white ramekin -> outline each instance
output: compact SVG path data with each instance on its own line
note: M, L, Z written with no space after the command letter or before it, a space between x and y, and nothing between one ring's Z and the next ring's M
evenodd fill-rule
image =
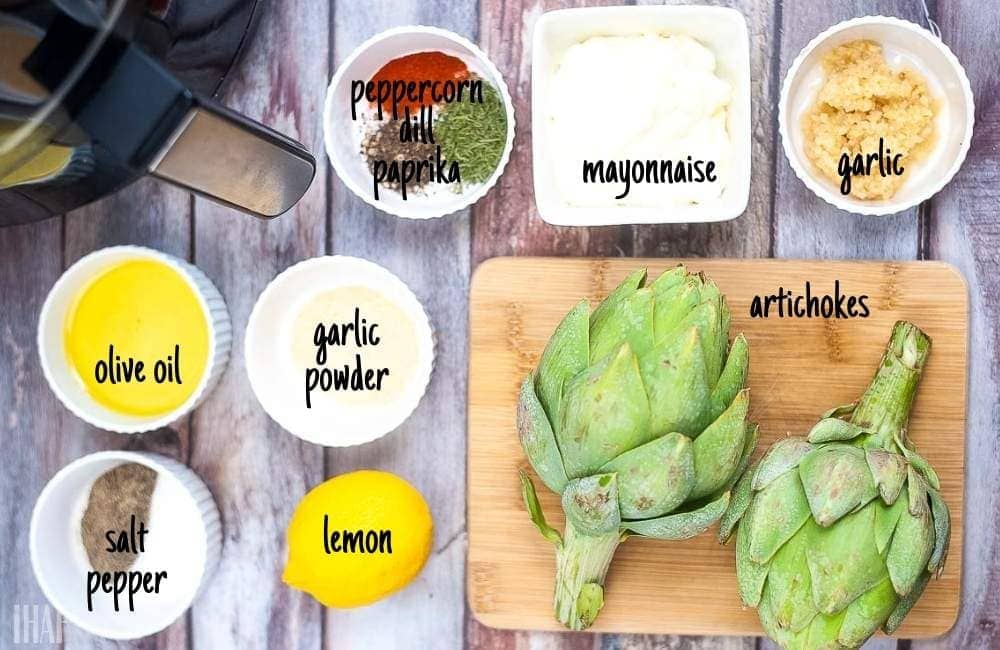
M742 13L731 8L681 5L677 6L615 6L562 9L544 13L535 24L532 42L532 142L533 182L537 207L542 220L557 226L593 226L604 225L714 222L734 219L742 214L748 205L751 173L751 100L750 45L747 23ZM588 207L570 205L558 190L549 152L548 108L553 76L566 49L592 36L631 36L644 34L687 35L710 49L716 57L716 74L731 85L733 93L728 109L727 128L731 145L731 167L725 188L717 199L697 204L669 204L657 207L634 206ZM595 89L594 92L626 92L622 89Z
M327 90L323 119L325 148L337 175L352 192L373 207L399 217L418 219L436 218L461 210L475 203L493 187L505 169L512 151L515 128L514 110L508 88L501 74L483 51L469 40L453 32L436 27L420 26L404 26L387 30L372 37L357 47L339 66ZM371 173L358 149L357 122L351 119L350 104L350 86L352 80L368 80L384 65L393 59L422 51L440 51L472 63L497 90L502 98L507 114L507 136L505 148L496 169L488 180L471 191L460 193L442 193L426 198L413 194L405 201L394 191L380 191L378 201L373 196Z
M346 447L373 441L394 430L406 420L416 408L425 393L434 368L435 336L429 319L422 305L406 284L388 270L368 260L346 256L324 256L305 260L290 267L274 278L259 296L250 316L245 336L245 364L251 386L259 402L270 417L290 433L310 442L327 446ZM297 317L297 308L314 295L344 286L363 286L382 294L407 314L415 328L419 347L417 366L403 395L376 408L338 410L334 417L306 409L301 398L302 383L290 363L291 346L289 320Z
M78 417L99 428L120 433L137 433L156 429L169 424L186 415L202 401L219 380L228 362L232 337L231 323L225 303L219 291L203 272L188 262L162 252L139 246L115 246L96 251L85 256L65 271L50 291L43 305L38 323L37 342L43 373L50 387L64 405ZM115 412L100 404L87 393L76 371L70 364L65 353L64 333L66 318L75 298L86 285L104 270L126 261L138 259L154 260L169 266L188 282L201 304L209 329L209 347L207 364L199 385L184 404L167 414L151 417L141 417Z
M46 485L37 499L30 522L29 549L33 571L45 597L68 621L90 633L112 639L134 639L159 632L179 618L190 606L218 563L222 542L220 518L214 499L202 480L188 467L166 456L143 452L107 451L84 456L61 469ZM109 595L99 591L94 597L94 611L87 610L87 573L92 570L80 540L80 520L93 482L106 471L125 463L142 464L158 472L146 541L146 552L139 555L133 571L168 571L159 594L138 594L135 598L135 611L129 611L126 603L115 613Z
M898 18L882 16L866 16L838 23L816 36L796 57L784 79L779 105L779 129L784 152L794 173L816 195L831 205L849 212L865 215L888 215L909 209L928 199L942 189L953 177L962 165L971 143L974 121L974 100L969 81L963 67L947 45L929 31L913 23ZM804 115L812 105L823 82L821 59L834 47L858 39L872 40L882 45L884 54L892 67L902 66L914 69L924 76L939 104L935 147L925 159L914 166L905 182L891 199L884 201L867 201L840 194L839 189L832 181L820 175L805 155L801 123Z

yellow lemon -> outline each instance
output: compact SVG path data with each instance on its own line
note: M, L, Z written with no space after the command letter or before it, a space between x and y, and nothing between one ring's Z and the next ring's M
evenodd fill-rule
M429 508L421 494L406 481L390 473L371 470L362 470L334 477L315 487L299 502L287 530L288 558L282 577L286 584L306 592L328 607L348 608L370 604L404 587L418 575L430 553L433 539L433 524Z

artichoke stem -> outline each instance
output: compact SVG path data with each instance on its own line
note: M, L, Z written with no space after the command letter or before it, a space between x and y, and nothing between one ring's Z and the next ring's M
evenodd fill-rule
M882 360L875 375L851 417L852 422L870 431L870 438L862 444L866 447L879 447L894 451L894 438L905 431L922 369L930 350L930 340L920 329L908 322L902 321L896 323Z
M616 550L622 539L617 529L597 536L590 536L579 531L567 520L563 541L557 552L557 568L554 600L556 617L559 621L572 630L583 630L591 625L604 604L603 587L606 575Z

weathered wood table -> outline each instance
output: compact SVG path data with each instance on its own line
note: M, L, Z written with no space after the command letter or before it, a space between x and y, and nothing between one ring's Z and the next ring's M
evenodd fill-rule
M1000 66L1000 3L971 0L928 0L933 18L969 73L976 96L976 132L963 170L945 190L918 209L889 218L862 218L838 212L816 198L795 177L784 159L776 129L776 105L781 81L794 56L817 32L844 18L872 13L891 14L927 24L921 0L787 1L730 0L746 17L751 31L754 111L752 191L747 213L723 224L579 229L549 227L537 217L531 190L530 35L540 13L564 5L556 0L406 0L395 2L286 0L268 2L256 36L224 94L226 103L304 141L320 158L320 171L308 194L292 212L272 222L258 222L155 182L146 180L96 205L45 223L0 230L0 425L4 461L0 481L0 519L6 522L0 565L0 647L12 647L13 611L45 602L32 576L27 549L28 522L35 496L60 466L90 451L125 447L160 450L189 464L208 482L224 515L224 550L218 571L187 616L159 635L130 645L92 638L67 624L62 643L66 648L123 646L202 649L301 648L751 648L765 643L751 638L636 637L498 632L485 628L469 616L465 598L465 493L467 298L470 274L479 262L495 255L686 256L905 259L943 259L956 265L966 276L972 304L963 601L958 624L946 639L912 643L913 648L1000 648L1000 402ZM191 260L206 272L224 293L239 338L258 293L275 274L300 259L336 252L374 259L405 279L426 305L439 334L439 357L430 390L415 414L398 431L375 443L348 450L325 450L288 435L262 412L248 387L240 344L218 389L195 414L170 433L128 437L94 430L65 411L44 383L34 342L37 315L47 291L66 267L94 248L127 243L149 245ZM366 37L397 24L436 24L478 40L501 69L514 96L518 125L514 155L499 185L471 211L424 223L393 218L369 208L333 178L323 155L321 113L326 84L338 62ZM297 498L326 476L361 467L385 468L408 477L428 497L437 522L433 556L415 585L380 604L356 611L331 611L280 583L285 527ZM907 647L910 643L879 639L871 647Z

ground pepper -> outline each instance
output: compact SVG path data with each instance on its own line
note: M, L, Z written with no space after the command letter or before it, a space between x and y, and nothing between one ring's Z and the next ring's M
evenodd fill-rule
M396 161L400 163L409 159L421 160L433 157L436 151L436 144L431 142L425 143L419 140L403 142L400 138L400 130L403 120L387 120L378 124L378 128L371 132L362 145L362 153L366 159L370 170L374 173L374 166L376 161ZM417 188L425 186L431 179L427 174L411 182L410 186ZM380 184L394 190L400 190L401 184L398 180L381 182Z
M469 78L468 66L460 58L436 51L429 51L411 54L391 60L378 70L371 80L376 85L381 81L390 82L403 80L418 83L427 81L434 82L460 81ZM422 104L430 105L429 98L427 102L404 100L398 104L399 111L403 111L408 108L411 114L417 114ZM381 101L381 109L385 112L390 101Z
M134 552L108 552L106 546L108 541L105 535L109 530L118 531L129 530L132 516L138 521L148 521L150 506L158 475L155 470L137 463L123 463L102 474L92 485L81 523L81 539L92 568L100 572L125 571L133 565L137 558Z

